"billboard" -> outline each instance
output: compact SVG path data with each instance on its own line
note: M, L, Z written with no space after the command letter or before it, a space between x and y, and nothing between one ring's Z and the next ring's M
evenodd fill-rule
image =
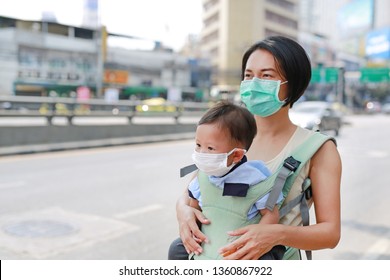
M390 59L390 27L379 29L368 33L366 39L366 56L370 59L386 59L384 60Z
M374 16L374 0L353 0L339 9L338 14L338 24L341 34L351 35L355 35L368 30L372 27Z
M129 75L128 71L124 70L109 69L105 69L104 71L104 75L103 79L104 83L115 84L120 84L125 85L127 84L129 79Z

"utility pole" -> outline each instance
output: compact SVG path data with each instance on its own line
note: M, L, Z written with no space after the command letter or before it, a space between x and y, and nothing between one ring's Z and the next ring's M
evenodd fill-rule
M104 36L105 31L105 27L102 26L97 29L96 34L96 50L97 56L96 77L96 97L98 98L102 98L103 94L102 93L103 82L104 66L104 43L106 42L103 42L105 35Z

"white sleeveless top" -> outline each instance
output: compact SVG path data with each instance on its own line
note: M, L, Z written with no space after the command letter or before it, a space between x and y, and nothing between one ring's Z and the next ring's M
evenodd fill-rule
M269 161L265 162L266 166L270 169L272 173L275 172L285 159L290 156L291 152L307 139L315 132L310 130L305 129L298 126L296 130L288 142L280 153L276 157ZM304 179L308 177L310 165L310 159L302 169L300 173L297 177L285 201L285 203L293 199L301 193L301 187ZM302 224L302 221L299 208L299 205L298 205L293 209L284 217L280 221L281 224L297 226ZM312 198L307 202L310 208L312 204Z

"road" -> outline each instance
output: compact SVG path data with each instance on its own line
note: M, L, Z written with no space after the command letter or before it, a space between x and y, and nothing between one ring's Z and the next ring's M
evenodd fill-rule
M0 259L52 259L159 260L166 259L168 245L178 234L175 213L175 202L190 178L179 178L179 168L191 162L192 140L159 143L25 155L11 156L0 158ZM378 115L348 116L349 124L342 129L337 139L343 163L342 192L342 238L336 249L313 252L314 259L390 259L390 220L387 216L390 193L389 183L390 151L390 116Z

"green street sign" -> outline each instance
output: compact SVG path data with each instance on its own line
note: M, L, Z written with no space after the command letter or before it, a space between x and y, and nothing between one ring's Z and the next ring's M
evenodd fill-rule
M312 70L311 83L320 83L321 79L321 77L320 70L317 68L313 68Z
M361 70L361 74L360 81L363 82L369 82L376 83L385 82L389 82L390 80L390 69L388 68L362 68Z
M312 71L311 83L324 83L328 84L333 83L337 83L339 74L339 69L337 68L332 67L326 68L320 67L322 68L313 68Z

